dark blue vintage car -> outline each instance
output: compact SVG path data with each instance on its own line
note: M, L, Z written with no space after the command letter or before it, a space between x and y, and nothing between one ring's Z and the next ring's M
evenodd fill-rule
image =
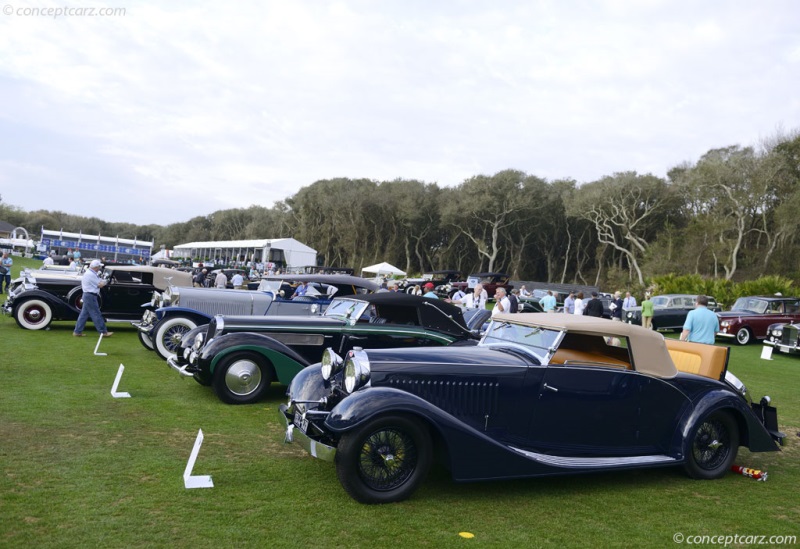
M315 457L335 461L338 477L345 490L360 503L383 503L404 500L414 492L437 457L458 481L469 481L681 465L692 478L713 479L726 474L741 444L753 451L777 451L777 413L767 397L753 404L743 384L727 371L728 348L666 339L659 333L623 323L582 316L559 314L513 314L495 316L479 345L468 347L351 350L344 359L329 349L322 362L298 373L288 389L289 403L281 406L288 441L298 443Z
M216 316L206 328L199 327L185 335L176 354L168 358L168 365L182 375L193 378L203 385L212 385L217 396L226 403L239 404L257 402L271 382L278 381L287 385L300 370L319 361L327 347L333 347L339 353L344 353L357 346L370 348L433 347L455 344L477 345L478 337L464 317L460 308L440 300L391 292L382 293L354 295L334 299L322 316ZM470 311L472 323L479 327L489 316L489 311Z

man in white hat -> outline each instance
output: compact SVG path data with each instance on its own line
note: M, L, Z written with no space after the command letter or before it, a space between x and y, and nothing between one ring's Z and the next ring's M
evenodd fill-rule
M73 334L76 338L85 336L83 332L87 319L91 318L97 331L107 338L114 334L107 331L106 325L100 310L100 288L104 287L108 282L100 276L103 266L100 260L94 259L82 277L81 282L83 292L82 296L83 304Z

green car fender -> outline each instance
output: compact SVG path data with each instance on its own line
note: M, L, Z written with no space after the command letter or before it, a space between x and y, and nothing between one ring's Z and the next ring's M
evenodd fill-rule
M234 344L226 345L215 354L211 360L209 368L212 378L219 362L233 353L245 351L263 356L272 367L275 374L275 380L283 384L288 385L297 373L311 363L287 346L271 338L256 334L233 334L260 338L258 342L229 342Z

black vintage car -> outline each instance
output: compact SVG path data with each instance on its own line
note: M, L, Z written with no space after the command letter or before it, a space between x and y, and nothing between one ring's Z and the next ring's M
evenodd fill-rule
M800 322L793 322L791 323L777 323L770 325L767 329L766 337L764 344L772 347L779 352L789 354L800 354Z
M52 321L78 319L82 305L81 273L64 272L51 274L36 272L25 272L14 284L3 307L3 313L12 315L20 327L32 330L46 329ZM129 321L141 317L143 304L148 303L155 290L163 291L169 286L191 286L191 275L171 269L160 267L125 265L107 265L101 275L110 282L100 290L100 310L107 321Z
M297 443L318 458L335 461L338 478L346 491L360 503L390 503L409 497L424 478L433 460L439 458L458 482L681 465L692 478L711 479L726 475L741 444L756 452L777 450L776 441L784 439L777 426L777 413L767 397L753 404L744 385L727 371L729 348L664 339L660 333L620 322L558 313L554 314L511 314L495 316L479 345L396 349L354 349L343 356L329 349L321 363L298 372L288 389L289 403L281 406L287 441Z
M695 308L697 294L665 294L652 297L653 306L652 329L665 331L672 330L682 330L689 312ZM623 321L631 324L642 325L641 305L629 309L623 312ZM708 296L708 309L717 312L721 310L714 297Z
M272 381L288 384L300 370L320 360L326 347L332 347L342 354L355 347L377 348L400 347L435 347L454 344L476 344L477 337L463 317L461 309L440 300L391 292L382 293L355 295L334 299L322 316L301 317L271 316L216 316L206 328L199 328L185 334L176 355L167 358L168 365L182 375L193 378L203 385L212 385L216 394L222 401L232 404L250 403L258 400ZM489 310L472 319L479 327L488 318Z

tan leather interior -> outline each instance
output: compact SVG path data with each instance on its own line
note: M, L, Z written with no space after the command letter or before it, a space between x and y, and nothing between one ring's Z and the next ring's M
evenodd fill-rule
M629 363L614 357L595 352L591 352L580 350L559 348L549 363L554 364L586 363L627 368L631 367Z
M730 348L726 347L687 342L666 338L665 342L669 353L676 367L680 371L694 374L717 380L721 380Z

